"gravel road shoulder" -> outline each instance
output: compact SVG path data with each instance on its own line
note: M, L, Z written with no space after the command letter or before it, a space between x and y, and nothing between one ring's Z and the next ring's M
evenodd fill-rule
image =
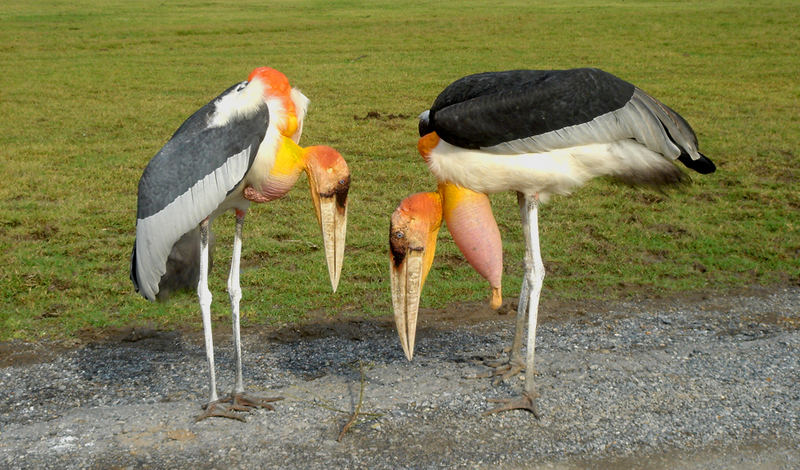
M9 468L464 468L674 468L677 462L681 468L800 468L800 287L653 301L552 305L540 324L537 340L537 379L541 420L521 410L483 418L487 398L510 396L522 390L520 378L494 387L489 379L470 378L486 369L475 362L495 355L511 340L513 316L488 314L480 307L424 312L413 363L405 360L389 319L324 321L298 326L249 330L245 334L245 383L253 394L284 396L273 411L260 410L245 416L246 423L219 418L193 422L206 395L206 367L202 339L195 334L141 330L63 351L49 344L0 343L0 467ZM222 392L232 386L231 339L221 332L217 340L218 381ZM362 414L338 443L337 438L359 401L363 382ZM452 321L463 314L467 324Z

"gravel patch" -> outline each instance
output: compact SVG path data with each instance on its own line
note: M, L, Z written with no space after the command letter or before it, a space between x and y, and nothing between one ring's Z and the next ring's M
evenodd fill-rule
M588 305L578 316L567 312L540 323L537 340L537 381L541 419L520 410L484 417L488 398L507 397L522 391L520 377L494 387L490 380L471 377L486 370L477 360L494 356L509 343L514 329L511 315L461 326L450 321L424 323L419 331L414 362L405 361L390 319L337 321L277 329L248 330L244 336L245 381L249 391L262 396L284 396L273 411L260 410L245 416L246 423L217 418L194 422L207 395L205 353L198 335L144 330L63 352L45 344L4 343L0 386L0 468L195 468L567 468L800 468L800 288L790 288L743 295ZM231 340L222 333L215 343L220 393L233 385ZM358 403L362 371L365 376L362 415L338 443L339 433Z

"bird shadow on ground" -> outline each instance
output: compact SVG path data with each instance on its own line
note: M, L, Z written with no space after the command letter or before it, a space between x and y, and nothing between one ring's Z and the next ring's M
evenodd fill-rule
M244 328L243 334L253 339L251 343L269 345L295 351L291 356L307 355L299 369L290 358L279 360L278 366L305 375L316 375L333 365L331 354L336 352L326 353L326 343L330 341L345 341L365 354L373 354L374 343L396 344L394 320L390 315L369 318L357 317L332 317L325 312L310 312L305 318L297 323L282 325L257 325ZM71 351L85 349L89 352L101 348L140 349L156 354L182 354L181 343L202 345L204 339L199 318L196 327L178 331L165 331L146 325L138 325L81 332L73 344L54 341L25 342L17 341L0 342L0 367L21 366L52 361L61 354ZM483 302L455 302L441 309L420 308L418 338L434 335L440 330L448 330L460 326L495 321L514 323L518 299L510 298L497 310L492 310ZM739 295L765 296L775 288L756 286L723 293L700 291L658 296L633 298L635 302L656 308L678 302L684 304L704 304L704 310L714 309L723 311L731 307L725 303ZM605 312L618 311L627 300L561 300L544 298L540 304L539 323L545 323L578 318ZM230 329L219 325L214 328L214 343L225 348L231 341ZM389 362L403 359L402 349L398 346L380 351L385 357L364 356ZM781 324L789 320L765 314L763 318L754 319L760 322ZM337 364L335 368L345 370L345 365ZM780 325L792 329L799 325Z

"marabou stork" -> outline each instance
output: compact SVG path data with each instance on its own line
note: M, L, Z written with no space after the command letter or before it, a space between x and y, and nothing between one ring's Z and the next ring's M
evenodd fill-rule
M676 112L628 82L595 68L564 70L519 70L474 74L455 81L438 96L429 110L420 115L418 150L439 182L438 192L418 193L403 200L391 217L390 239L391 279L394 314L401 344L409 361L413 355L419 300L424 282L433 260L438 231L443 217L453 239L473 268L491 284L491 307L498 308L501 302L502 245L487 194L502 191L516 191L527 249L524 261L525 272L518 305L515 335L508 364L493 364L494 374L507 378L526 369L525 388L521 397L491 401L503 403L486 414L513 409L525 409L539 416L535 406L534 351L539 296L545 272L540 253L537 214L539 205L551 195L569 193L593 177L608 176L626 183L659 187L687 182L689 178L673 163L674 159L703 175L715 171L715 165L698 151L697 138L688 123ZM528 319L527 354L523 362L520 351L526 315Z
M137 292L152 302L172 285L186 280L176 280L185 270L199 272L194 280L201 308L209 373L209 401L199 419L212 416L242 419L233 411L245 411L258 407L273 408L267 403L276 399L249 398L244 395L239 320L239 304L242 294L239 278L243 222L250 202L267 202L281 197L289 191L303 170L307 174L316 215L322 231L325 253L332 286L335 293L338 284L344 252L347 212L346 200L350 182L350 174L346 162L336 150L326 146L298 147L308 100L299 90L292 88L284 74L271 68L264 67L253 70L247 80L233 85L189 117L147 165L139 182L135 247L131 259L131 279ZM209 250L209 227L214 218L228 210L235 210L236 222L231 266L227 286L231 304L236 368L236 379L231 395L222 400L217 397L210 310L212 295L208 288Z

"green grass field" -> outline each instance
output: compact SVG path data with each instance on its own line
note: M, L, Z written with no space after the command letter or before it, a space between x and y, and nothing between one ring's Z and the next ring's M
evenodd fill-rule
M245 225L242 316L244 325L299 320L309 312L330 317L382 315L391 312L387 252L388 217L402 198L413 192L434 189L435 181L416 152L416 118L452 80L470 73L501 69L599 67L632 82L679 111L697 131L701 150L719 166L717 174L693 176L694 186L667 195L595 181L569 197L556 197L541 213L542 246L547 269L543 297L569 299L662 295L695 290L723 291L747 286L797 284L800 277L800 53L800 3L793 1L714 0L701 2L601 1L494 2L294 1L183 2L96 0L83 2L6 0L0 6L0 157L3 180L0 184L0 340L50 338L66 340L107 328L144 324L162 328L201 328L195 294L176 295L170 303L151 304L134 293L127 273L134 233L137 182L145 165L186 117L230 85L246 78L253 67L267 65L283 71L312 101L301 144L332 144L347 158L352 174L348 243L339 292L331 294L319 234L305 180L280 201L253 207ZM422 302L427 308L487 298L487 285L466 263L444 229ZM498 194L491 197L505 243L504 295L518 295L523 247L514 194ZM234 217L222 217L215 222L218 243L211 283L214 319L228 324L229 310L225 289Z

